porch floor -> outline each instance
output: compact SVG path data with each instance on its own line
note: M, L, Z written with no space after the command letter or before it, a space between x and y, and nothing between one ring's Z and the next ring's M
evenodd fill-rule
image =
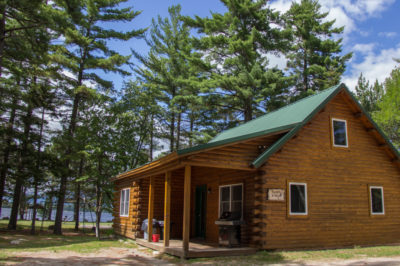
M189 242L189 249L187 258L213 257L224 256L229 256L250 255L256 252L256 248L246 247L235 247L231 248L225 247L220 247L217 245L212 245L207 243ZM170 246L164 248L162 239L160 242L148 242L148 240L137 238L136 241L137 244L151 249L166 253L174 256L181 257L183 256L182 240L170 240Z

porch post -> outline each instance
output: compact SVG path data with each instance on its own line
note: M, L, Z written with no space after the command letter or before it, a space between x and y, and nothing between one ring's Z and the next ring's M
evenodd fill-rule
M186 164L185 168L184 181L184 202L183 223L183 254L184 258L187 258L189 248L190 226L190 214L191 184L191 166Z
M154 177L150 177L149 191L149 195L148 214L148 230L147 228L148 234L148 242L152 242L153 229L153 225L152 223L153 219L154 205Z
M169 246L170 232L170 212L171 192L171 171L167 171L165 175L165 186L164 213L164 247L168 247Z

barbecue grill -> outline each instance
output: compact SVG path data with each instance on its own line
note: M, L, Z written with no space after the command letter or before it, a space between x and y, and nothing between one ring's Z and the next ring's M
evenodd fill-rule
M244 224L244 221L240 219L240 213L232 212L224 212L219 219L214 222L219 228L219 245L222 246L229 246L227 247L239 246L241 241L241 225Z

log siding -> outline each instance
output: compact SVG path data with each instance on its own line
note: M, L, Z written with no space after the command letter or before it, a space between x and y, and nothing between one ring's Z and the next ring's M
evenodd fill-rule
M266 173L262 176L263 190L266 194L268 188L279 188L287 190L288 182L296 182L307 183L308 195L308 215L304 217L288 215L288 202L274 202L264 201L261 210L265 227L265 235L262 239L262 249L326 248L359 245L370 245L394 243L398 242L400 238L400 172L386 152L380 148L376 137L367 132L365 124L358 117L354 116L349 104L344 100L342 95L338 95L298 133L297 137L292 139L277 153L270 157L267 163L260 168ZM333 147L332 142L331 121L333 117L347 120L348 142L349 148L341 148ZM384 188L385 215L370 215L369 185L378 185Z

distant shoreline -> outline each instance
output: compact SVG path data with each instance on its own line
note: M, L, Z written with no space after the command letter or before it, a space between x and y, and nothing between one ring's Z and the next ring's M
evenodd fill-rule
M79 219L81 223L85 218L85 222L91 223L95 222L96 216L94 212L90 212L86 211L84 216L82 211L81 210L80 215ZM74 221L74 212L69 210L64 210L63 215L63 220L66 221ZM101 222L112 222L113 217L111 213L105 212L103 212L101 216ZM5 217L9 217L11 212L11 208L2 208L0 219L2 219ZM56 214L56 210L52 210L52 219L51 219L53 222ZM29 212L28 214L24 220L30 220L31 216ZM40 220L42 220L42 217L38 212L37 217ZM19 214L18 217L19 219Z

